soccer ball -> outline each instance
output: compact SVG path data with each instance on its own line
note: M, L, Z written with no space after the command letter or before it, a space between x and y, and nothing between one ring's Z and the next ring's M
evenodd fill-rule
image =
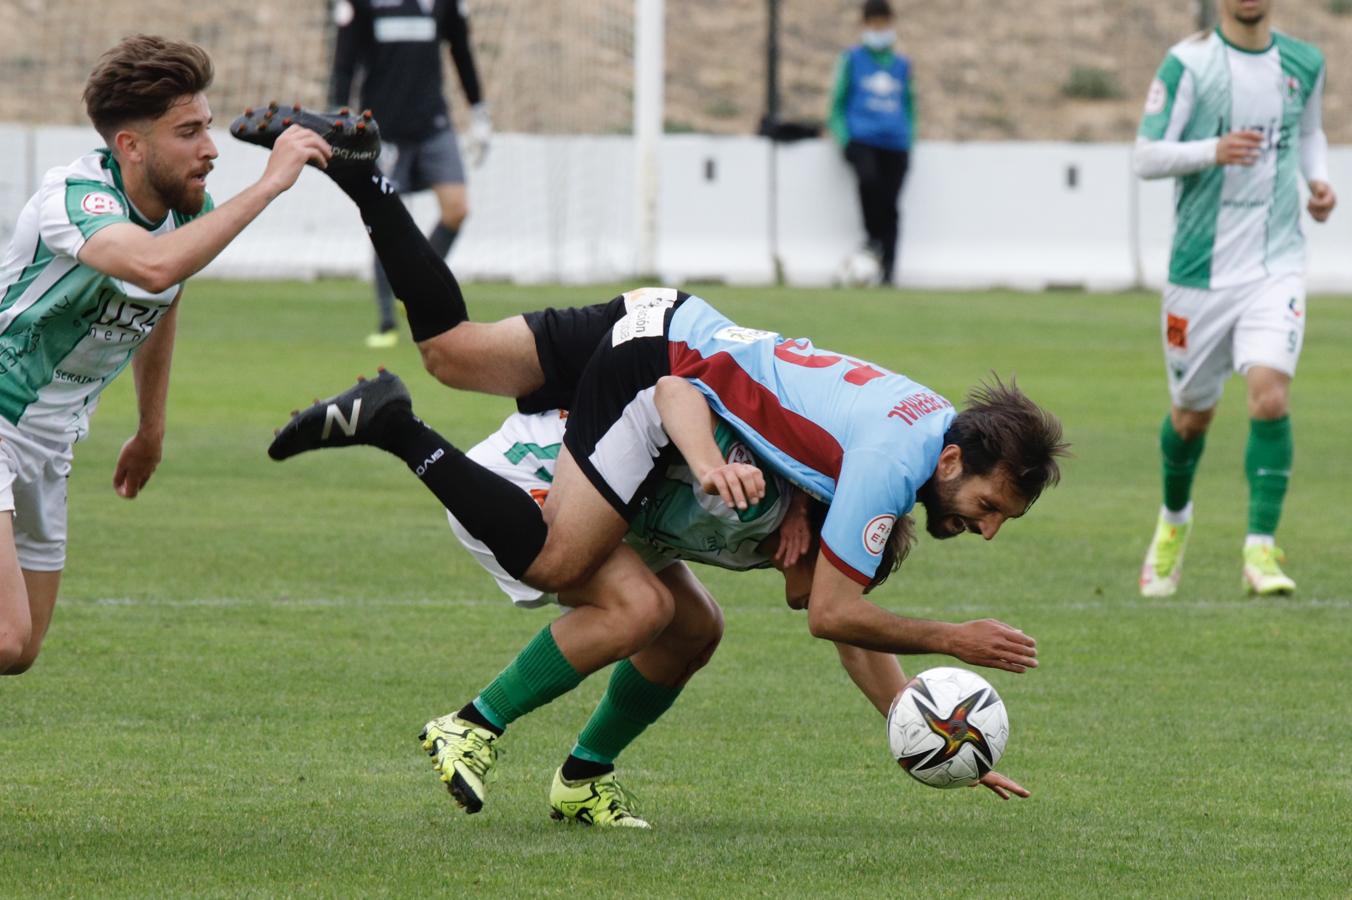
M881 266L878 259L869 249L865 248L853 252L841 262L836 277L836 285L847 287L871 287L879 284L881 280Z
M940 667L921 672L895 699L887 718L888 737L892 755L911 776L932 787L949 788L972 785L993 768L1001 757L1009 737L1009 724L1005 706L995 689L981 676L961 668Z

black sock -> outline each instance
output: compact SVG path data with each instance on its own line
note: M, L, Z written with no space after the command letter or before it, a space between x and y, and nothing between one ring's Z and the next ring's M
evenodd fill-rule
M460 718L492 733L499 736L503 735L503 730L492 723L481 713L472 701L463 706L456 715Z
M368 232L369 237L396 297L404 301L414 341L422 341L443 333L468 318L465 302L457 281L445 263L443 255L438 255L418 229L402 202L373 165L368 169L331 173L331 177L357 205Z
M378 259L374 265L374 281L378 314L378 331L382 333L392 331L396 329L394 306L395 301L393 291L383 268Z
M373 444L400 458L449 511L453 513L470 534L487 545L503 568L515 578L520 578L543 548L547 530L539 505L527 492L470 459L404 407L389 410L373 430Z
M614 771L615 767L612 763L601 763L583 759L570 754L562 765L561 777L568 781L588 780L601 777Z
M458 236L458 230L439 223L427 236L429 245L439 258L445 259Z

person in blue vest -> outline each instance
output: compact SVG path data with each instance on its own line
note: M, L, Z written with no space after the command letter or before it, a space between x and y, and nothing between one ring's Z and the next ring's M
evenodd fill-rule
M900 234L898 198L907 173L914 130L914 115L910 59L894 50L895 36L893 11L887 0L866 0L862 9L863 28L861 43L842 53L837 65L829 121L831 132L844 149L844 156L856 174L860 203L870 251L879 259L882 284L892 283Z

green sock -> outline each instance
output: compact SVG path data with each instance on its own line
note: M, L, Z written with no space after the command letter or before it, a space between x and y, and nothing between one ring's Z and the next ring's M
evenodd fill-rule
M1250 488L1249 517L1248 534L1265 535L1275 534L1290 476L1293 458L1293 441L1289 415L1275 420L1251 420L1250 433L1245 452L1245 469Z
M606 691L593 714L579 736L573 755L593 762L609 764L643 731L671 707L682 690L649 682L627 658L616 664Z
M1164 506L1169 510L1176 512L1184 510L1190 499L1191 488L1198 462L1205 446L1205 432L1190 440L1184 440L1173 427L1170 415L1166 415L1161 427L1160 441L1163 463Z
M551 629L547 625L516 657L474 700L475 705L493 722L503 727L520 717L548 703L576 687L585 678L584 674L577 672L560 651L552 635Z

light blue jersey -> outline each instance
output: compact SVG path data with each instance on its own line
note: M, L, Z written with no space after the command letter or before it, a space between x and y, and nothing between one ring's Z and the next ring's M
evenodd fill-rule
M876 571L896 518L912 510L918 490L934 473L954 411L948 400L912 380L872 364L813 347L808 339L787 339L775 333L739 327L698 297L689 297L672 312L668 327L671 373L691 380L706 396L714 410L739 432L752 450L777 472L831 507L822 530L822 550L839 569L859 584L867 584Z

